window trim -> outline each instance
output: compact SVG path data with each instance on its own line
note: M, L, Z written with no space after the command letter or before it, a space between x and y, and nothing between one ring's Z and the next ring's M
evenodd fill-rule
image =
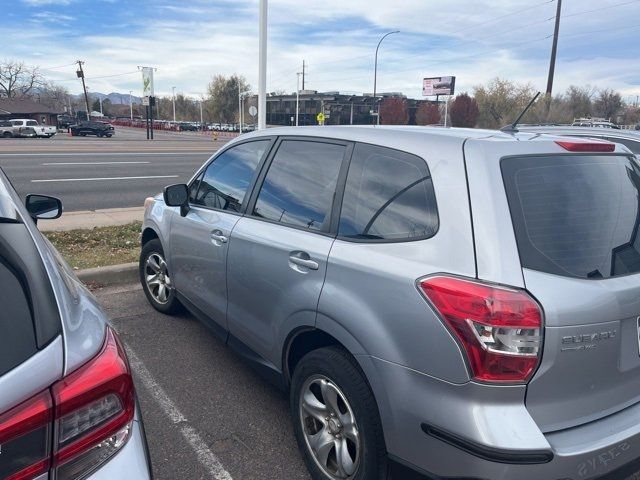
M349 161L353 152L355 142L327 137L296 135L286 135L278 137L267 159L262 166L260 173L255 183L245 212L245 216L252 219L265 222L314 234L335 238L337 233L333 228L336 205L341 197L344 190L348 168ZM343 146L345 147L345 152L341 164L333 196L331 207L327 209L327 214L321 230L314 230L253 215L253 211L257 202L258 197L266 176L281 145L285 141L301 141L315 143L324 143Z
M277 138L273 136L259 136L235 142L220 149L201 166L187 183L188 191L190 191L192 183L202 175L203 179L209 166L225 153L235 147L246 144L255 142L269 140L267 146L249 182L248 188L245 193L245 198L250 200L252 192L259 174L266 160L269 156ZM239 216L244 216L247 209L247 202L244 202L239 212L221 209L193 203L189 200L189 207L202 209ZM196 198L199 191L200 184L196 193Z
M437 219L437 225L433 234L424 236L399 239L367 239L348 237L342 236L338 234L339 230L339 224L342 212L342 207L348 172L345 176L344 183L342 186L342 190L339 207L332 226L335 230L336 234L336 239L351 243L374 244L396 244L421 241L433 238L439 233L441 226L440 213L438 203L437 193L433 184L433 176L427 160L423 157L414 153L382 145L365 142L355 142L352 154L349 160L349 166L347 170L349 170L352 162L356 147L360 144L372 147L376 147L397 152L415 157L423 161L427 169L428 177L432 183L433 191L435 202L435 208Z

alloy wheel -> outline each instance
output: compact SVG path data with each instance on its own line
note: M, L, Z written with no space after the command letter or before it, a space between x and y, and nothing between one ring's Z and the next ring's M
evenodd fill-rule
M354 413L342 390L328 378L322 375L313 375L304 384L299 399L299 413L306 445L319 468L331 479L348 479L353 477L357 471L360 460L361 441Z
M166 262L162 256L156 252L149 254L145 263L145 281L149 292L155 301L161 304L166 304L168 300L173 287L171 279L169 275Z

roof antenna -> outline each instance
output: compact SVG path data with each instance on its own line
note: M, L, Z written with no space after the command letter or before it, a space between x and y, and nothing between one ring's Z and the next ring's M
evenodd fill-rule
M501 128L501 131L507 133L517 133L518 131L517 126L524 115L528 112L531 107L536 101L541 94L540 90L529 103L519 116L517 118L514 123Z

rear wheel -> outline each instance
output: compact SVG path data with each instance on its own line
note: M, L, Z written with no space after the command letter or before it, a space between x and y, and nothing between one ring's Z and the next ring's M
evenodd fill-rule
M12 138L13 135L11 134L12 133L7 131L3 133L3 138Z
M152 239L143 246L140 258L139 267L139 273L144 292L150 304L157 310L166 314L174 314L181 310L181 304L177 298L162 246L159 239Z
M297 365L292 378L290 404L296 438L306 464L314 480L386 480L388 476L387 455L377 406L370 388L352 356L339 347L328 347L309 352Z

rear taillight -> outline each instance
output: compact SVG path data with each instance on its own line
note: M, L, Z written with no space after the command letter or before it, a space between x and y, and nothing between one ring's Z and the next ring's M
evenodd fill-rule
M531 378L538 365L542 349L542 311L538 304L525 291L494 286L454 277L438 276L419 281L419 287L444 320L446 325L456 338L466 354L473 378L478 381L496 383L525 383Z
M24 480L33 478L49 470L50 466L51 440L51 428L53 413L51 396L48 390L35 396L0 416L0 478L8 480Z
M0 478L14 480L32 479L52 468L56 470L56 480L66 480L81 478L97 468L119 450L129 438L135 411L135 395L130 369L123 349L113 331L107 327L105 343L99 354L83 366L55 384L51 388L0 416Z
M54 466L57 470L57 479L70 479L82 476L109 458L125 443L129 436L135 408L134 388L128 363L122 347L111 329L107 329L105 344L99 355L52 387L52 394L55 407Z

